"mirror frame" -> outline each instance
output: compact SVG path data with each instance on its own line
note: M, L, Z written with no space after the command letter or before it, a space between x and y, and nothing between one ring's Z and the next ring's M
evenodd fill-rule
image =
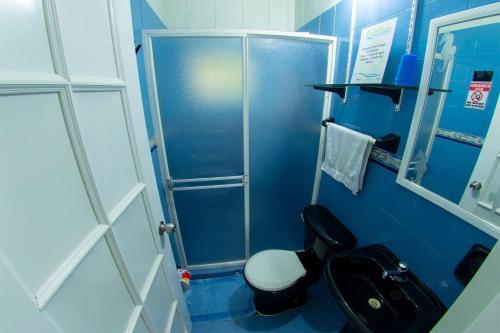
M424 61L417 99L410 129L402 160L397 177L396 182L402 186L419 195L476 227L494 237L500 240L500 227L491 222L485 220L462 208L457 204L429 190L424 187L406 179L406 174L417 137L426 102L427 92L429 88L436 47L439 28L449 25L496 15L500 15L500 2L488 5L479 7L432 19L430 23ZM500 97L495 108L495 112L500 112Z

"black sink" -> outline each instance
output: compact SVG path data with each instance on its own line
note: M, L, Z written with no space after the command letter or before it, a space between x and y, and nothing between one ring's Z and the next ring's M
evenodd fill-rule
M447 309L434 293L427 287L409 270L403 274L403 281L397 281L391 277L383 277L383 271L396 270L400 261L390 250L380 245L371 245L335 255L326 260L325 274L332 293L346 314L352 327L361 332L428 332L437 322Z

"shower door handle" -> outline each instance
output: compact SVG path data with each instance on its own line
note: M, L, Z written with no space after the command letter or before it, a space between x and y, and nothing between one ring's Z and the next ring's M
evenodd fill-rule
M174 224L173 223L169 223L165 224L162 220L159 225L158 231L160 236L163 236L165 232L169 234L174 232L176 228Z

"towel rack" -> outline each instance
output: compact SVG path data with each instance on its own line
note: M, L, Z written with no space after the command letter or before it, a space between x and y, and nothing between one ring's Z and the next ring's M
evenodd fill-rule
M374 146L394 154L397 152L399 146L400 140L400 135L392 133L390 133L384 136L383 136L376 139L371 143L375 145ZM327 126L327 123L335 123L335 119L331 117L326 119L322 120L322 126L325 127Z

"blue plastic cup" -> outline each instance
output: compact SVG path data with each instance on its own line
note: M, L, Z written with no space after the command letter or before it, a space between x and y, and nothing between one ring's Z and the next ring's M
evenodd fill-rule
M401 59L399 67L396 75L395 82L397 85L408 86L414 86L417 72L417 59L416 55L412 54L404 54Z

